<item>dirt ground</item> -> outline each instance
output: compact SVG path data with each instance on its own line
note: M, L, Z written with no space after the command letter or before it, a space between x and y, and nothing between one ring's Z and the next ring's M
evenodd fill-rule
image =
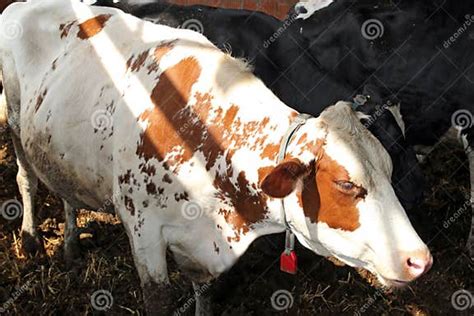
M296 277L279 272L278 254L284 246L269 237L258 240L236 266L211 287L202 289L213 294L215 315L271 315L276 314L299 315L330 314L363 315L474 315L474 308L457 311L451 302L452 294L462 289L473 291L474 265L463 250L471 219L471 212L466 199L469 190L467 161L462 149L444 143L437 146L423 165L429 185L426 202L410 214L414 226L433 253L435 264L429 273L406 289L393 292L382 291L370 285L371 276L348 267L340 267L299 247L299 271ZM143 314L141 292L126 236L119 221L114 216L82 211L79 218L80 225L88 223L95 233L81 237L82 257L71 270L66 269L62 256L64 221L61 202L41 184L36 205L41 234L47 251L46 255L27 258L21 255L19 248L19 231L21 219L7 221L0 216L0 314L15 315L118 315ZM12 146L6 131L0 133L0 203L12 199L20 199L15 179L17 170ZM171 279L179 298L177 315L193 315L193 292L189 281L171 264ZM105 311L99 311L103 305L91 304L91 298L99 289L111 293L102 304L109 308ZM286 293L288 300L274 300L278 293ZM458 218L450 222L445 222L456 213Z

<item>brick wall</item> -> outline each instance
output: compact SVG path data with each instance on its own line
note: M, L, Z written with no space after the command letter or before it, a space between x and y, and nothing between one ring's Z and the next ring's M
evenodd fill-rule
M246 9L256 11L262 11L266 13L274 16L281 19L285 18L288 11L299 0L168 0L168 2L173 3L185 5L200 4L218 7L229 8L242 9ZM0 0L0 12L2 12L5 7L14 0Z
M281 19L285 18L288 11L299 0L168 0L168 2L173 3L184 5L200 4L218 7L240 9L246 9L256 11L262 11L266 13L274 16Z
M3 12L3 11L9 4L13 2L13 0L0 0L0 13Z

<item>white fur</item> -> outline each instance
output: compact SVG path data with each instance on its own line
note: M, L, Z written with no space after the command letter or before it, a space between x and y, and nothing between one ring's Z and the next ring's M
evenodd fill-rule
M405 123L403 119L403 117L401 113L400 104L397 105L388 107L389 111L391 112L400 128L404 136L405 136L405 129L406 131Z
M295 5L295 9L298 8L302 8L306 9L307 13L302 13L297 16L297 19L302 19L304 20L308 18L316 12L328 6L335 1L333 0L308 0L306 1L301 1Z

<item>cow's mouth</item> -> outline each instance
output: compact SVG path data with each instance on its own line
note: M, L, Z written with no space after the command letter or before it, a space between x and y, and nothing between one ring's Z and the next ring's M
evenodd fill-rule
M380 275L378 275L379 278L382 283L386 286L392 288L402 288L407 286L410 282L410 281L401 280L397 279L392 279L386 278Z

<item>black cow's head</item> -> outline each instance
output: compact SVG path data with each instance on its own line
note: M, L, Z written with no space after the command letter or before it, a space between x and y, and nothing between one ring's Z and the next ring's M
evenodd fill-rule
M367 127L382 144L389 154L392 160L393 166L392 182L397 196L405 209L410 209L421 203L423 199L425 182L423 173L420 167L413 147L408 144L404 136L405 128L400 111L399 102L396 98L384 97L379 88L367 84L364 89L364 95L369 96L368 101L363 105L356 109L368 116L362 119L362 123Z

